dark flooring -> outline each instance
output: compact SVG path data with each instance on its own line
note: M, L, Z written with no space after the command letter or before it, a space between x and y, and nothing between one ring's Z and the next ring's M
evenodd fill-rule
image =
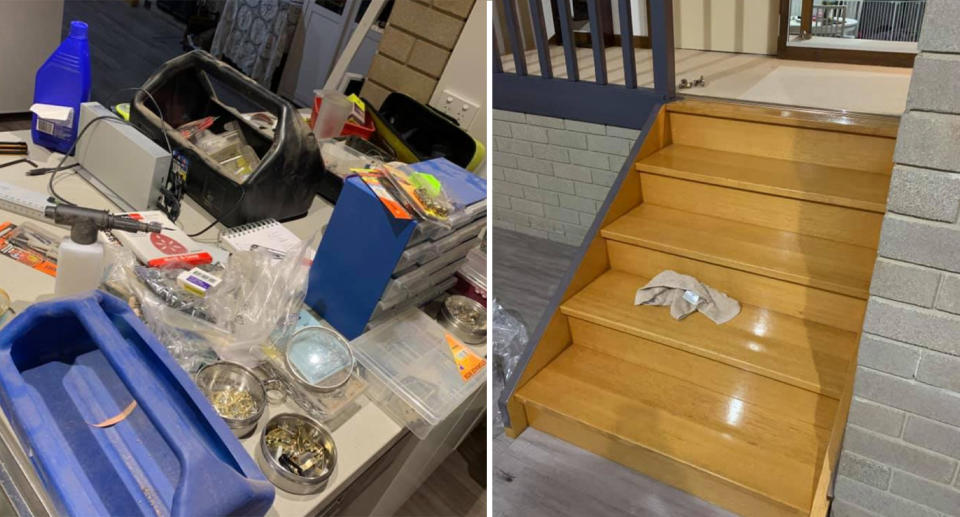
M492 461L493 465L492 507L494 517L580 517L584 516L709 517L730 517L729 513L686 493L532 428L528 428L515 440L505 437L495 417ZM530 332L537 326L554 291L573 260L576 248L495 227L493 231L493 295L505 309L511 309L521 313ZM500 387L495 378L493 400L498 400Z
M29 113L24 113L22 114L8 114L0 115L0 131L13 131L30 129L31 125L31 119Z
M492 273L493 296L501 306L515 316L519 315L529 333L534 332L554 292L573 261L577 248L569 245L530 236L501 228L493 228ZM495 405L503 388L502 373L494 372L492 386ZM494 437L502 437L502 421L498 411L493 411Z
M515 441L501 435L493 443L493 517L622 517L633 516L656 517L734 517L730 513L700 499L530 427Z
M486 513L486 491L470 477L466 460L459 452L454 452L446 459L396 513L395 517L445 517L449 516L468 517L484 517Z
M569 267L578 248L564 244L546 240L499 228L493 230L493 255L492 280L494 287L494 295L506 309L512 309L520 312L529 331L534 330L554 290Z
M144 8L144 2L134 8L127 0L66 0L64 4L62 35L66 36L72 19L87 22L91 57L92 81L91 99L106 106L128 101L133 97L134 91L121 91L125 88L138 87L165 62L183 52L180 42L185 30L185 25L154 5L151 9Z

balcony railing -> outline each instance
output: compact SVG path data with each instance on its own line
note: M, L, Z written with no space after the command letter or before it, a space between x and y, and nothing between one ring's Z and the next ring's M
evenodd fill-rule
M493 75L495 108L639 128L652 106L675 97L673 20L673 1L667 0L494 0ZM641 48L637 41L642 41L651 48Z
M833 0L814 4L812 12L811 36L817 36L856 39L913 42L918 41L927 0ZM790 34L799 34L802 25L800 17L800 5L795 3L790 17Z

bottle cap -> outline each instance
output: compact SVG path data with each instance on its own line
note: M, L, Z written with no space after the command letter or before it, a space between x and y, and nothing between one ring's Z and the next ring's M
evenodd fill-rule
M69 37L71 37L83 39L87 39L87 34L88 26L85 22L79 21L71 21Z

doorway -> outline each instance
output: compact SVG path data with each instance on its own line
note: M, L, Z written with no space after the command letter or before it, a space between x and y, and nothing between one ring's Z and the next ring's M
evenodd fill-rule
M781 0L778 46L778 57L786 59L906 67L912 67L917 51L917 44L927 0Z

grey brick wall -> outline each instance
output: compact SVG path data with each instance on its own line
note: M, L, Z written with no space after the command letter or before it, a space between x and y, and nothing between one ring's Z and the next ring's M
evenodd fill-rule
M610 187L625 161L632 145L639 135L637 130L500 110L493 110L493 187L494 197L493 218L494 226L573 245L580 245Z
M960 0L929 0L905 114L901 121L892 180L861 342L853 398L834 490L832 516L960 516L960 220L960 89L960 32L955 21L960 19Z

